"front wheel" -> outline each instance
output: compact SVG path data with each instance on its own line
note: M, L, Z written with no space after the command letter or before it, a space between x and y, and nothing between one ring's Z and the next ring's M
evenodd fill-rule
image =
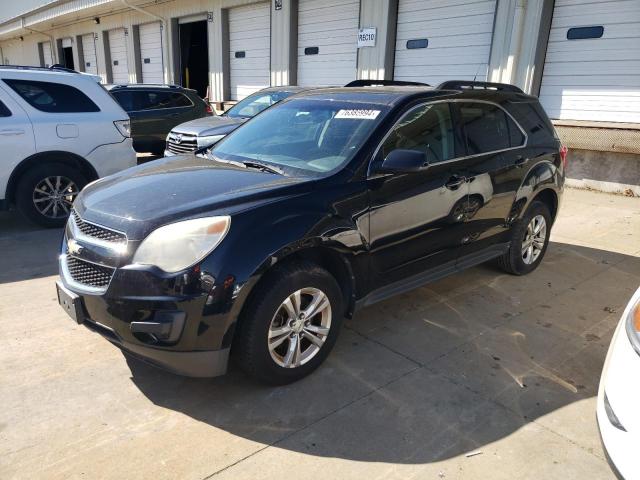
M549 240L552 221L548 207L540 201L534 201L528 208L522 218L513 226L511 242L509 249L498 261L501 268L507 272L517 275L523 275L529 273L537 268L545 255Z
M238 330L233 346L234 357L241 368L247 373L267 383L284 384L296 381L311 373L325 360L336 341L342 320L342 297L340 289L334 278L325 270L310 262L298 262L280 268L272 273L268 279L257 287L239 321Z

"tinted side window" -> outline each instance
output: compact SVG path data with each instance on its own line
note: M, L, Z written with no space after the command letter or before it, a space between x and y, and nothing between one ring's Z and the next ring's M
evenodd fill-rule
M0 117L8 117L12 116L12 113L4 103L0 101Z
M174 108L184 107L188 107L192 106L192 103L190 99L185 95L181 93L172 93L171 96L171 106Z
M33 107L39 110L50 113L65 113L96 112L100 111L99 107L80 90L72 86L56 83L26 80L5 79L4 81L29 104Z
M507 120L507 116L503 110L494 105L479 103L464 103L459 105L461 125L464 133L467 147L467 154L471 155L495 151L505 149L511 147L509 130Z
M142 91L134 93L138 98L138 103L137 110L151 110L165 108L170 108L170 98L168 93L166 92Z
M121 107L127 112L135 111L136 109L133 92L127 91L119 91L112 94Z
M509 111L515 117L519 124L526 132L529 144L538 145L553 145L555 142L555 134L553 125L540 105L537 101L524 102L512 103L509 107Z
M517 147L523 145L525 141L524 135L520 129L510 117L506 115L507 126L509 131L510 147Z
M160 91L145 91L141 92L136 92L136 94L139 98L139 104L137 110L151 110L173 108L187 107L192 105L192 102L184 94L176 92Z
M420 106L408 112L398 123L385 141L382 147L383 158L396 149L406 149L424 151L427 159L431 164L454 158L455 154L453 127L449 104L445 103L437 103Z

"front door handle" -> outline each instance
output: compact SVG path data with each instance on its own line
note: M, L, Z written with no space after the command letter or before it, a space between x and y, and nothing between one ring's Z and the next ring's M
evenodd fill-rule
M451 190L455 190L465 183L466 180L465 177L459 177L461 176L454 175L449 179L445 185L445 187Z
M2 129L4 130L0 130L0 135L7 136L21 135L25 133L25 131L21 129Z

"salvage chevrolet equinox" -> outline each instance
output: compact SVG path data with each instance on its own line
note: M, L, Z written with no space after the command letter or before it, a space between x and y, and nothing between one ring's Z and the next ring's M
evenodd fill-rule
M225 373L229 356L245 371L263 381L280 385L305 377L324 361L337 340L342 321L362 307L494 258L505 271L519 276L533 271L543 259L563 188L566 152L537 99L510 85L450 80L436 88L425 86L398 86L391 82L370 82L378 85L312 90L290 98L259 114L207 151L167 158L103 178L87 186L78 196L65 231L60 258L59 301L73 319L98 332L124 350L147 361L183 375L209 377Z

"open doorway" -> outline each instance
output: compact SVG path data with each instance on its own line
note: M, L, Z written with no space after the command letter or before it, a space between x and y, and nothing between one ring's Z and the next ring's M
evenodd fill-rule
M184 23L180 23L179 28L180 52L180 68L181 86L188 88L195 89L201 97L205 98L209 82L208 75L208 49L207 20Z
M63 47L62 50L62 64L67 68L71 69L75 69L72 47L68 46L70 47Z

